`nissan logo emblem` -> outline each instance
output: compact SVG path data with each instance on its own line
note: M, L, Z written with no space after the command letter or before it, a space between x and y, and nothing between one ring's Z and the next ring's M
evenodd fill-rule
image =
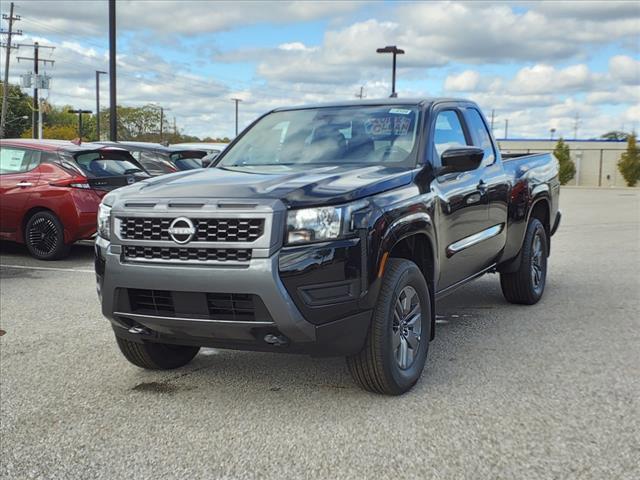
M168 232L170 236L173 241L179 244L186 244L192 239L196 232L193 222L189 218L183 217L178 217L173 220L168 228Z

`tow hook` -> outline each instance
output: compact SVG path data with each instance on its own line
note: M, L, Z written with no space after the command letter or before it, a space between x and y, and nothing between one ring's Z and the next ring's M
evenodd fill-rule
M289 342L287 338L282 335L277 335L270 333L266 335L265 334L264 341L267 343L276 346L284 346L288 344Z

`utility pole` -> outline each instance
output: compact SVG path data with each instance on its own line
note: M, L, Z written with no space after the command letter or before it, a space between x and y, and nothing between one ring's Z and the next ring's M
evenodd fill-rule
M238 134L238 106L242 99L238 98L232 98L231 100L235 102L235 135L237 138Z
M45 64L48 63L54 64L55 60L41 59L39 57L39 52L40 48L55 49L53 46L40 46L38 42L34 42L32 45L20 44L17 46L34 47L34 57L24 57L18 56L17 60L33 60L33 94L32 117L32 138L34 139L38 138L38 126L39 124L38 119L40 116L39 110L40 106L39 97L38 86L42 79L39 76L39 63L41 62Z
M107 72L103 71L96 70L95 74L96 84L96 126L97 140L100 141L101 139L100 110L100 97L99 76L102 74L107 74Z
M109 0L109 67L110 89L110 112L109 116L110 124L110 141L117 141L117 108L116 85L116 0Z
M575 114L574 127L574 140L577 140L577 135L580 122L579 112Z
M493 136L494 130L494 123L495 113L495 109L492 109L491 116L491 122L490 127L491 125L491 132Z
M0 46L6 47L5 61L5 65L2 103L0 125L0 138L4 138L4 130L6 122L7 109L8 105L8 94L9 86L8 82L9 76L10 54L12 48L19 48L11 43L13 35L22 35L22 31L20 30L13 32L13 22L21 20L19 15L14 16L14 5L13 1L10 5L10 11L9 15L3 14L1 19L8 21L8 31L0 31L0 34L7 34L7 43L0 43Z
M361 99L365 98L367 96L363 94L364 88L364 86L361 86L360 88L360 92L355 94L355 97Z
M164 110L162 106L160 108L160 143L164 142L163 141L163 132Z
M509 120L507 119L505 119L505 130L504 139L507 139L508 137L508 126Z
M392 98L398 97L395 89L396 79L396 56L406 53L404 50L398 48L394 45L392 46L387 46L383 48L379 48L375 51L378 53L393 53L392 70L392 92L390 96Z
M82 140L82 129L83 125L82 120L82 115L85 114L91 114L92 112L91 110L87 110L78 109L74 110L68 110L68 113L77 114L78 114L78 136L80 140L81 143Z

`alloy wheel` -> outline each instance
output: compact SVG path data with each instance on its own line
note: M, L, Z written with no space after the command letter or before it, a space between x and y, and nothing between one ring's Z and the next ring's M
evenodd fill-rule
M398 365L401 369L408 369L413 363L417 355L420 344L420 339L422 327L422 319L420 299L415 289L411 286L407 285L401 291L395 303L393 315L392 330L393 349L395 358Z

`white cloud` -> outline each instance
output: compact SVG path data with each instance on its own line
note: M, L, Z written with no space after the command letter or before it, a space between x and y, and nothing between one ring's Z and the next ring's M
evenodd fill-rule
M474 90L477 88L480 80L480 75L477 71L471 70L467 70L457 75L451 75L446 78L444 86L445 90L455 92L466 92Z
M609 60L609 68L613 77L618 80L629 85L634 85L640 89L640 61L624 55L616 55Z

